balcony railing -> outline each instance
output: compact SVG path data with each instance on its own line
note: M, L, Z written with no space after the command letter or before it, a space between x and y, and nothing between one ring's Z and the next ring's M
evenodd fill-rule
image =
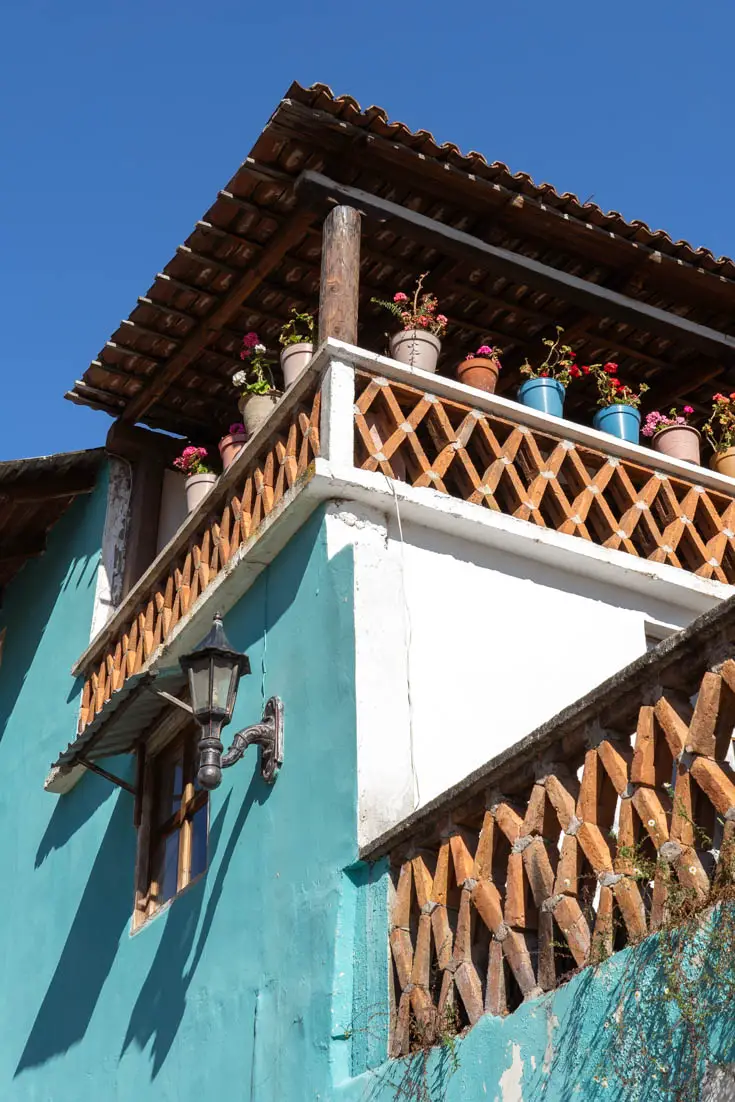
M449 1010L458 1028L474 1024L483 1014L506 1015L525 999L554 988L572 973L705 906L735 879L735 774L726 762L735 721L735 611L729 601L641 659L508 751L365 850L366 860L390 856L393 887L389 938L393 964L392 1055L399 1056L438 1034Z
M307 475L310 465L319 452L319 422L320 396L317 378L307 373L282 400L274 413L150 567L78 663L77 669L85 675L79 721L80 733L90 723L113 693L120 689L128 677L140 671L158 647L165 643L202 593L232 562L238 551L255 538L259 529L288 491Z
M271 417L147 571L74 668L85 677L79 724L80 733L131 675L138 673L171 637L203 592L225 572L232 571L278 505L281 511L307 482L319 483L318 497L348 497L351 489L339 481L359 472L382 472L394 485L435 491L519 521L720 582L735 584L735 496L729 479L526 408L331 340L317 353L311 365L275 409Z
M495 399L478 408L477 399L440 396L429 381L419 386L360 370L357 375L356 426L356 463L360 468L398 478L415 487L428 487L489 509L654 562L669 564L724 583L735 584L735 496L700 484L692 467L692 476L668 474L660 468L665 458L635 448L641 458L612 454L600 444L604 438L595 433L596 446L586 443L576 426L559 422L555 432L553 419L546 418L543 428L520 423L529 413L521 407ZM495 403L506 415L489 410Z

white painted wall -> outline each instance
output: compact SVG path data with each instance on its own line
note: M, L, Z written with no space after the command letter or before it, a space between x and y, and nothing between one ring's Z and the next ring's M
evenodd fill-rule
M108 481L107 502L99 569L97 573L95 595L90 632L90 639L94 638L113 614L120 603L124 576L128 526L132 485L132 473L129 461L110 453L107 458L108 466Z
M723 597L730 587L702 588L701 580L670 567L660 567L661 578L647 586L637 578L633 585L623 556L600 549L595 571L580 568L580 554L567 547L554 547L554 563L539 558L534 530L529 527L528 555L519 554L516 539L511 553L497 546L478 523L474 540L463 526L454 534L404 519L396 499L390 513L355 502L330 504L327 519L330 555L351 544L355 566L356 681L360 844L365 844L496 755L645 651L647 622L683 627Z
M156 554L160 552L173 537L186 519L187 511L185 492L185 476L180 472L168 469L164 471L160 506Z

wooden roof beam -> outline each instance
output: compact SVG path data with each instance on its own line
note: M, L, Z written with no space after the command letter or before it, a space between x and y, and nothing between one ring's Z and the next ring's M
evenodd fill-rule
M86 470L72 471L62 475L46 474L39 476L24 478L0 483L0 498L15 505L68 498L92 492L96 483L97 470Z
M477 263L517 281L538 288L603 316L616 319L688 344L712 356L735 358L735 338L708 327L550 266L516 252L488 244L462 231L359 189L344 185L307 169L296 183L297 192L308 202L336 203L357 207L365 216L404 227L416 239L456 257Z
M123 421L136 422L152 406L193 360L208 344L216 332L223 327L287 252L303 235L316 216L315 210L302 208L295 213L272 238L255 264L243 273L215 309L182 344L178 350L158 372L149 385L142 390L127 406L122 415Z
M46 534L43 532L12 537L0 541L0 563L39 556L46 550Z

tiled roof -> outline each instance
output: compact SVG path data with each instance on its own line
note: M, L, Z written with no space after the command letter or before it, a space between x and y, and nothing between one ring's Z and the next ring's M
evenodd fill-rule
M735 264L649 227L555 189L474 152L464 155L451 143L439 144L430 133L389 121L381 107L362 109L351 96L335 96L325 84L304 88L295 82L277 107L248 156L67 395L73 401L210 444L238 414L231 379L238 368L241 334L254 329L272 349L291 309L317 311L320 284L321 218L293 188L303 170L310 169L472 234L482 240L735 337ZM359 344L382 352L385 346L385 318L371 301L411 287L419 273L428 272L427 287L438 295L449 323L438 370L450 374L469 349L491 342L505 351L498 393L514 395L522 360L539 354L541 338L562 326L579 357L591 363L615 358L627 380L649 384L648 404L668 406L685 398L703 413L714 389L735 384L735 363L708 357L686 342L580 309L563 297L421 245L404 229L365 218L362 225L359 325ZM569 394L569 414L584 417L589 409L587 394Z
M617 211L604 212L596 203L582 201L571 192L559 193L550 182L537 184L526 172L513 172L504 162L487 160L482 153L475 151L464 153L452 142L438 143L430 131L422 129L413 132L405 123L390 120L384 108L373 105L363 110L358 102L350 95L335 95L327 84L317 83L307 88L294 81L286 96L314 108L319 109L362 129L401 144L415 152L463 172L480 176L555 209L563 214L677 258L684 262L735 279L735 261L725 256L717 257L706 247L695 247L685 240L676 241L663 229L652 229L642 220L627 220Z

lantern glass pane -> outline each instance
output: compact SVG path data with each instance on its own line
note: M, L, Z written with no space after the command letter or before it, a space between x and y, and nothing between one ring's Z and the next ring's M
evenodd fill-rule
M213 668L212 710L221 713L227 713L230 695L230 687L232 679L235 675L236 665L230 658L216 654L213 659Z
M207 655L204 659L190 663L189 672L190 687L192 707L195 713L209 712L210 706L209 702L210 682L210 659Z

